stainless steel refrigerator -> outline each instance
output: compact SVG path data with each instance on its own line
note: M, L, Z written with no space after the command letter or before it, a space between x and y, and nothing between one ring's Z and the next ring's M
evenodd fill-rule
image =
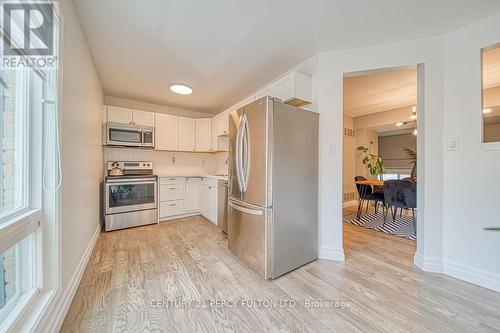
M266 279L278 277L317 258L318 221L318 136L319 114L288 105L269 97L264 97L229 114L229 183L228 214L228 246L232 252Z

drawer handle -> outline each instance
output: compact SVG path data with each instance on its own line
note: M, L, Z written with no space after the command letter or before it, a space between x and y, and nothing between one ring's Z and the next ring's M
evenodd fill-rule
M178 188L172 187L174 188L170 188L170 190L176 190Z
M169 178L169 180L176 180L176 178Z
M176 204L169 204L170 207L176 206Z

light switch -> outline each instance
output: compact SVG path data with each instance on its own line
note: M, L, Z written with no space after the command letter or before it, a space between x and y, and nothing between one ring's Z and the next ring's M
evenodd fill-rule
M450 151L455 151L459 150L459 142L458 138L448 138L447 141L447 150Z

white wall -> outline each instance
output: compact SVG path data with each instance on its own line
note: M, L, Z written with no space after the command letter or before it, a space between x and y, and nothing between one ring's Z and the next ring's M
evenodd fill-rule
M357 129L356 132L355 148L360 146L369 147L371 146L371 153L378 154L378 133L374 131L367 129ZM372 175L366 165L363 164L362 161L365 156L364 152L358 151L356 148L355 153L355 158L354 171L356 176L362 176L368 179L377 179L377 176ZM370 143L373 142L373 144Z
M443 129L445 138L459 138L459 151L444 150L444 204L444 269L445 273L500 291L500 233L483 231L484 227L493 225L500 226L497 209L500 201L500 150L487 150L485 144L481 144L481 93L480 48L500 42L500 13L444 36L445 77L445 120Z
M441 38L431 38L387 44L342 51L322 53L318 55L316 73L313 79L320 115L320 230L319 251L320 257L330 259L343 259L342 234L342 185L340 180L342 171L342 150L343 95L342 90L344 73L391 67L405 67L423 63L425 68L419 67L419 73L426 88L420 85L419 89L426 89L419 92L419 128L420 132L418 146L419 164L423 166L423 160L428 162L419 171L418 198L419 205L418 221L426 221L417 225L418 233L426 237L420 237L417 243L416 264L428 270L440 270L440 258L442 258L442 138L442 95L443 87L442 64L442 45ZM427 140L424 145L424 136Z
M357 191L354 182L354 178L357 174L356 173L356 138L348 135L344 135L343 138L343 202L351 201L355 199L351 197L353 192L355 196ZM344 129L354 130L353 118L349 116L344 115L343 119L344 121L343 125ZM356 136L358 135L356 132Z

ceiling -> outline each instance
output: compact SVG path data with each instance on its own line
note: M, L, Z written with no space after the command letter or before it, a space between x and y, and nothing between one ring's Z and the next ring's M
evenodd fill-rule
M204 112L217 113L255 91L259 87L320 51L343 49L393 41L413 39L442 34L500 11L500 0L362 0L358 1L340 0L207 0L74 0L106 95L134 99ZM175 95L169 91L169 85L177 82L189 84L195 91L193 95L185 96Z
M377 71L377 73L365 75L358 75L344 78L344 114L354 117L391 110L399 109L405 107L416 105L417 101L417 75L415 67L410 69L401 69L395 70Z
M496 47L484 50L482 62L483 62L483 89L487 89L496 87L500 86L500 44Z

